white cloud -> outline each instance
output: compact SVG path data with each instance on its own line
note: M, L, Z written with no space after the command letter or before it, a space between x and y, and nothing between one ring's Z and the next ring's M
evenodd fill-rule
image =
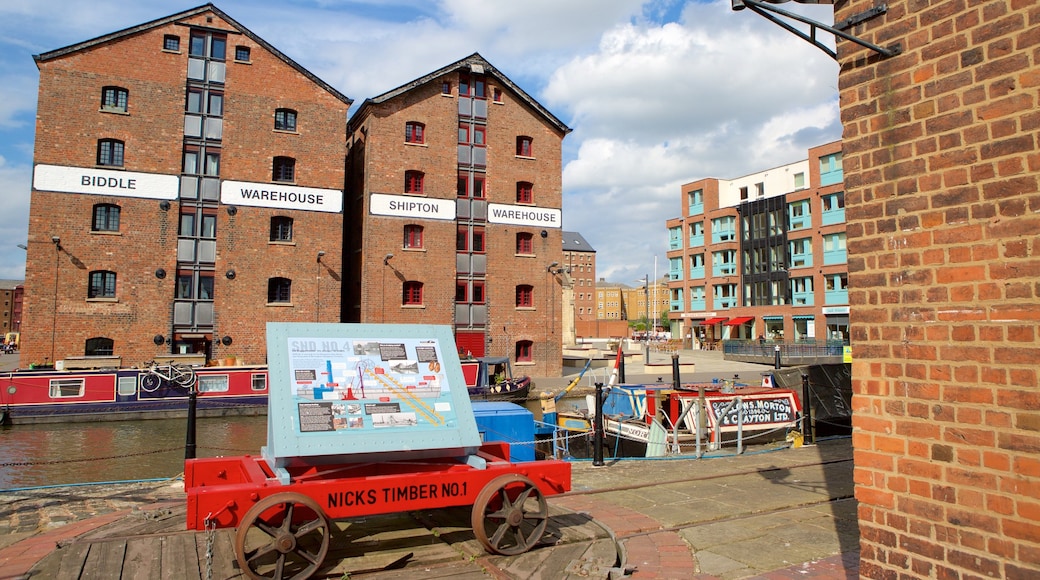
M26 253L16 245L26 243L28 234L28 225L31 172L30 167L25 165L9 166L4 158L0 156L0 196L3 200L4 211L0 212L0 266L0 279L16 280L24 278Z

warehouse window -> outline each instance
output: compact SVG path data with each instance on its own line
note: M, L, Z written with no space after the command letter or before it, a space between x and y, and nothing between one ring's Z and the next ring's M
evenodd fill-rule
M281 182L293 182L295 178L295 159L290 157L276 156L273 161L272 181Z
M515 346L515 356L516 362L532 362L533 360L532 351L533 341L522 340L517 342Z
M88 298L115 298L116 294L116 273L109 271L94 271L89 273Z
M423 304L423 283L416 281L407 281L403 283L402 301L402 305L409 306L419 306Z
M528 136L518 136L516 139L516 155L523 157L533 157L533 139Z
M405 171L404 193L422 194L424 190L424 173L420 171L412 170Z
M520 232L516 234L516 254L531 255L534 253L533 248L533 234L529 232Z
M179 52L180 48L180 37L175 35L165 35L163 43L163 50L175 52Z
M271 218L270 231L270 241L279 242L291 242L293 239L293 218L286 216L274 216Z
M423 226L414 224L409 224L404 226L404 235L403 248L419 249L423 248Z
M102 139L98 141L97 160L97 165L107 166L122 167L124 162L124 142L113 139Z
M268 279L268 304L286 304L291 303L291 286L292 282L290 279L278 277Z
M114 342L112 339L103 337L95 337L86 340L84 352L85 356L111 356L113 353Z
M275 110L274 125L274 130L283 131L295 132L297 129L297 113L295 110L284 108L280 108Z
M128 109L128 90L121 87L111 86L107 86L102 88L101 110L109 112L127 113Z
M515 294L516 298L515 302L517 308L533 308L533 286L529 285L517 285Z
M119 232L120 206L111 204L95 204L93 210L93 216L92 231L98 231Z
M523 204L533 204L533 184L529 182L517 182L516 187L516 202Z
M250 48L246 46L236 46L235 51L235 60L239 62L250 62Z
M421 144L425 143L424 134L425 125L421 123L412 121L406 123L405 132L405 139L406 143Z

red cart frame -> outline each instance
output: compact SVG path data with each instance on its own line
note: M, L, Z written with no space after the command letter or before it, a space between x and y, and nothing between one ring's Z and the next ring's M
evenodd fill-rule
M511 555L525 552L542 538L549 517L545 496L568 492L571 484L571 464L553 460L511 464L507 443L485 443L475 455L483 466L453 458L317 465L288 468L291 478L288 486L280 483L264 458L244 456L186 460L187 528L198 530L237 527L234 553L244 573L253 578L306 578L319 569L329 548L331 520L407 511L473 505L471 519L475 535L488 552Z

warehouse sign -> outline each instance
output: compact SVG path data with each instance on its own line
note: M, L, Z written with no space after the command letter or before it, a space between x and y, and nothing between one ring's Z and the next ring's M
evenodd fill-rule
M498 204L490 203L488 207L487 221L493 223L535 227L562 228L562 211L554 208L542 208L530 206L522 206Z
M40 164L34 168L33 189L42 191L168 200L173 200L178 197L179 181L178 176L158 174L100 169L46 165Z
M456 216L456 200L411 196L393 195L373 193L370 197L370 214L377 215L412 218L442 220L454 220Z
M287 184L257 183L224 180L221 184L221 203L231 205L337 213L341 213L343 195L340 190L303 187Z

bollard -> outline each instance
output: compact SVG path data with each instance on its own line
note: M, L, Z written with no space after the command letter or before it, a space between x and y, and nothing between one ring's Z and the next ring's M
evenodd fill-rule
M780 345L776 345L774 350L775 356L774 367L777 371L781 369L781 349Z
M192 459L196 458L196 417L197 395L197 390L196 386L192 386L189 390L187 417L187 427L185 449L185 459Z
M619 370L618 379L620 384L626 384L625 358L623 353L618 360L618 372Z
M594 447L593 456L593 466L598 467L604 465L603 452L604 439L603 422L603 383L595 383L595 413L593 427L593 443Z
M811 418L811 410L809 376L808 374L801 374L802 382L802 425L803 443L807 445L813 444L813 438Z
M678 390L680 387L680 369L679 356L676 352L676 354L672 354L672 363L673 385L673 389Z

